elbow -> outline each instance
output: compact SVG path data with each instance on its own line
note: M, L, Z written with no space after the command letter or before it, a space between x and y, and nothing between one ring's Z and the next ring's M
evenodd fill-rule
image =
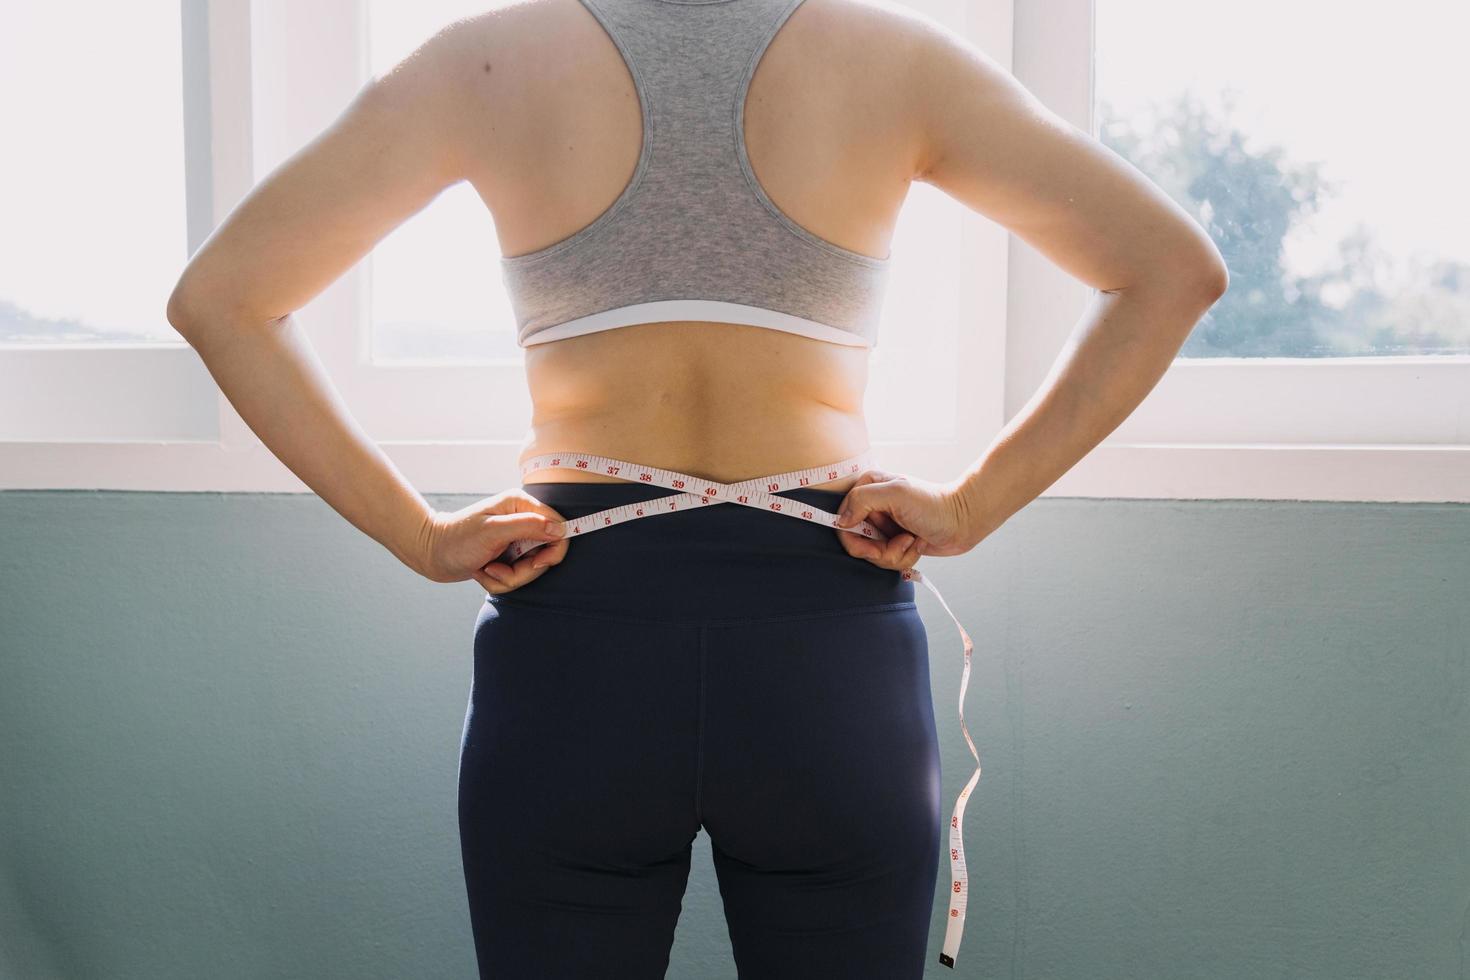
M1199 287L1203 297L1211 304L1219 300L1229 288L1229 269L1217 253L1214 260L1205 264L1198 278Z
M1167 268L1156 267L1151 274L1134 280L1127 285L1108 288L1097 287L1101 293L1119 295L1125 292L1157 297L1171 303L1203 304L1206 309L1218 301L1228 288L1229 282L1228 270L1222 261L1172 262Z
M189 281L189 277L185 274L176 284L167 300L165 315L168 322L184 339L192 344L191 333L200 319L199 310L200 304L194 288Z
M174 287L167 301L165 313L167 320L182 337L193 346L204 331L222 326L253 322L233 296L203 285L196 275L186 270Z
M1116 294L1135 289L1142 295L1155 295L1189 303L1202 302L1207 307L1218 301L1229 288L1229 273L1226 263L1214 243L1202 234L1189 236L1187 241L1162 245L1139 259L1137 269L1124 286L1098 287L1102 293Z
M1209 236L1200 231L1200 253L1194 264L1196 271L1193 279L1203 299L1211 304L1219 300L1229 288L1229 270L1217 246Z
M1179 258L1167 271L1160 270L1154 281L1157 289L1189 302L1200 302L1206 309L1218 301L1228 289L1229 281L1228 268L1217 252L1211 252L1202 257L1190 259Z
M197 346L196 341L207 332L214 333L221 329L236 329L243 326L276 324L290 313L272 316L259 311L258 304L247 303L228 279L189 267L182 274L168 297L165 312L166 319L190 346Z
M167 302L165 315L167 321L179 334L187 339L185 309L183 296L177 286L169 297Z
M1173 245L1171 259L1162 262L1162 274L1188 293L1208 306L1212 305L1224 295L1229 285L1229 269L1215 242L1199 227L1191 223L1186 229L1186 239Z

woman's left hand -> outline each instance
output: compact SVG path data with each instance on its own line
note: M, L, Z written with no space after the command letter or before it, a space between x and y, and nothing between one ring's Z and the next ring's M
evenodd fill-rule
M545 567L561 562L567 551L562 515L519 487L513 487L454 512L435 514L419 572L432 581L446 583L473 579L492 594L504 594L544 574ZM533 549L513 564L497 560L515 540L554 542Z
M922 554L959 555L973 547L964 517L964 503L955 484L941 484L876 469L870 469L861 473L845 497L839 514L850 514L848 521L838 517L838 526L851 528L864 519L888 539L882 542L851 531L838 531L839 540L848 554L865 559L881 567L900 571L911 568Z

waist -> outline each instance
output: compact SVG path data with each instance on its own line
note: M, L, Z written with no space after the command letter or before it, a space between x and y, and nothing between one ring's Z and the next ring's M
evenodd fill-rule
M748 476L803 466L814 460L838 459L871 445L863 409L867 374L866 351L740 324L709 323L651 323L577 337L527 348L525 369L532 405L529 436L521 450L521 458L572 448L590 450L729 482Z
M657 513L569 539L566 557L530 583L502 596L491 596L489 602L533 603L591 615L695 623L717 620L811 615L914 600L914 584L896 572L846 554L834 528L731 502ZM521 488L569 520L621 505L656 500L679 492L639 483L529 482ZM846 492L802 487L776 494L834 514Z
M865 421L844 412L804 412L769 422L734 409L720 421L654 416L631 410L537 424L518 452L518 465L523 468L522 487L545 482L622 484L628 482L624 474L609 475L594 469L584 470L569 467L524 473L525 462L537 457L595 446L600 454L725 483L736 483L773 473L806 468L815 460L830 462L869 452ZM801 488L847 492L861 473L845 473L831 478L818 478Z

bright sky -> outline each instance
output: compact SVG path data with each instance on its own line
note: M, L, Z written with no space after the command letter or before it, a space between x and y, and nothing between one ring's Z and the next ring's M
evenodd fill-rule
M1126 113L1190 87L1213 103L1222 87L1239 91L1237 123L1259 141L1257 147L1281 145L1291 161L1325 161L1325 176L1342 184L1340 193L1293 256L1311 266L1352 222L1366 220L1389 251L1402 255L1414 250L1470 261L1470 181L1464 180L1470 143L1463 134L1464 93L1470 92L1470 60L1462 55L1470 29L1470 5L1431 0L1400 0L1390 7L1312 0L1236 0L1226 6L1197 0L1097 0L1098 93ZM178 2L72 2L6 4L0 15L0 113L9 150L0 163L0 296L43 317L67 317L170 339L162 308L186 259ZM461 194L437 203L383 243L376 258L377 315L389 320L408 315L445 317L503 302L492 234L477 199ZM384 70L443 24L486 5L462 0L370 0L374 71ZM465 243L454 266L446 267L446 233ZM412 247L415 239L436 241L434 248Z
M1465 97L1470 91L1470 61L1463 52L1470 33L1470 4L1430 0L1398 0L1390 5L1319 0L1234 0L1227 4L1190 0L1096 0L1096 97L1112 102L1124 116L1154 101L1167 102L1188 88L1213 106L1222 88L1238 91L1236 126L1253 137L1250 150L1281 146L1289 163L1323 162L1323 176L1342 185L1291 258L1312 267L1354 222L1366 221L1387 251L1401 257L1417 250L1470 262L1470 138L1465 137Z

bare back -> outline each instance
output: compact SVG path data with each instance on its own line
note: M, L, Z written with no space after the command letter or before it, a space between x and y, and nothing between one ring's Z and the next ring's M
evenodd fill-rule
M742 324L655 322L528 347L525 360L534 416L520 459L546 452L579 450L650 463L727 482L839 460L869 447L862 409L869 351ZM893 29L903 15L855 0L804 0L779 31L757 66L745 105L745 134L752 167L771 201L800 226L845 248L879 258L888 254L894 223L920 163L920 132L910 107L902 36ZM471 169L468 179L491 211L504 255L521 255L560 241L592 222L616 199L633 174L642 137L639 103L629 70L608 35L579 0L532 0L487 14L479 25L487 51ZM559 471L533 475L542 479L617 482L599 474ZM853 476L822 485L823 489L846 490Z

